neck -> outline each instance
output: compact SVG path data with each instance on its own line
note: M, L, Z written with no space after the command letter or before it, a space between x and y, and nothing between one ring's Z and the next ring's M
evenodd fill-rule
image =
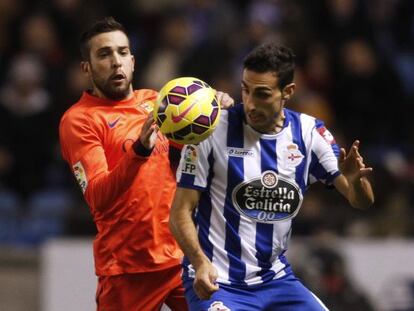
M274 134L275 134L281 131L283 128L285 117L283 110L278 114L278 115L276 118L272 128L270 129L269 133Z
M252 126L255 130L261 133L266 134L276 134L280 132L283 128L284 122L285 117L283 116L282 118L278 118L274 124L273 122L273 125L266 128L259 128Z

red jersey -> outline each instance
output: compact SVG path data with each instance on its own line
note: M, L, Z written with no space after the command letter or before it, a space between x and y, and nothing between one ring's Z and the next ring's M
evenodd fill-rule
M168 155L169 141L159 133L155 147L149 157L143 157L136 154L131 145L139 138L141 128L150 112L157 93L151 90L138 90L130 100L114 101L93 96L85 92L79 101L66 111L60 122L60 140L63 157L69 164L84 194L98 231L94 241L94 253L96 274L100 276L154 271L180 264L182 253L171 234L168 227L169 213L175 191L175 176L171 169Z

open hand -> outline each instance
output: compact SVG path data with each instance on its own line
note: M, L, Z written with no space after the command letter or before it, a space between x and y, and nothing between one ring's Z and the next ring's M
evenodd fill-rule
M371 167L367 167L363 161L363 157L359 154L359 148L360 142L357 140L355 140L352 145L347 155L344 148L341 148L340 152L339 163L339 167L343 175L352 183L358 180L363 177L367 176L371 173L373 169Z

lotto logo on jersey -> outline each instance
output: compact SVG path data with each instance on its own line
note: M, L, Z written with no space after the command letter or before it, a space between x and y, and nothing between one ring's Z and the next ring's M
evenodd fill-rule
M235 187L232 194L233 204L240 213L258 222L274 222L289 219L295 216L299 210L303 199L301 192L295 182L291 180L278 175L272 171L264 171L262 175L242 183Z
M86 173L81 162L79 161L73 165L73 171L76 179L81 189L84 194L88 185L88 181L87 178Z
M197 150L195 146L191 145L187 145L184 150L184 162L182 166L182 171L183 173L195 175L197 159Z
M229 156L238 157L254 157L254 153L252 150L248 149L232 147L228 147L227 149L227 153Z

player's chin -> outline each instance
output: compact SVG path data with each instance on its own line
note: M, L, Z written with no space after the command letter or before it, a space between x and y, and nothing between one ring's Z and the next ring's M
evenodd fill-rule
M129 94L129 87L125 86L120 86L118 87L110 87L107 92L107 97L112 99L115 100L121 100L128 96Z
M252 116L248 115L247 118L247 120L248 124L254 128L262 128L264 123L264 121L262 117L260 116Z
M110 80L108 84L108 87L112 89L114 91L121 91L127 89L129 85L128 81L125 79L121 79L119 80Z

